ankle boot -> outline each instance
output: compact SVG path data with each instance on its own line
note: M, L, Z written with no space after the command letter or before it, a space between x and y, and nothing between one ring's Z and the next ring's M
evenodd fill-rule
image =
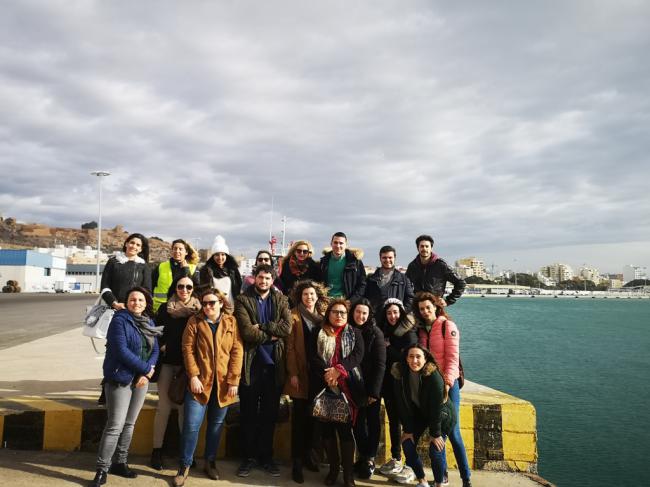
M354 474L353 472L354 470L353 466L355 449L354 441L348 441L341 441L341 452L343 471L343 475L344 487L355 487Z
M150 462L150 466L154 469L159 471L163 469L162 452L162 448L154 448L152 451Z
M335 435L333 438L327 439L325 441L325 449L327 454L329 465L329 471L325 479L325 485L333 485L336 483L340 468L340 464L337 440Z
M107 473L100 469L98 469L94 478L89 485L89 487L99 487L102 485L106 484L107 478Z
M109 469L109 473L120 476L126 478L137 478L137 473L129 468L128 463L113 463Z
M292 480L297 483L301 484L304 483L303 468L303 463L301 459L293 459L292 472Z

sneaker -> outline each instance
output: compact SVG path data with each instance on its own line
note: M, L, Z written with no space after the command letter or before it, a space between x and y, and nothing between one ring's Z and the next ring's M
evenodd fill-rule
M251 470L255 467L256 463L255 459L249 458L243 461L238 468L236 475L239 477L249 477Z
M262 468L269 474L274 477L279 477L280 475L280 471L279 467L275 461L271 460L269 460L269 461L263 464Z
M415 474L411 467L405 465L400 472L396 474L390 476L392 480L393 480L401 484L407 484L415 480Z
M435 483L431 484L425 481L420 481L414 486L417 487L430 487L431 485L435 485Z
M449 484L448 473L449 472L445 471L443 476L442 485L444 486L448 486Z
M375 463L371 460L361 460L357 470L357 475L359 479L369 479L375 471Z
M462 482L462 486L465 487L472 487L471 480L469 479L463 479Z
M396 474L400 472L403 468L402 461L392 458L390 460L380 467L379 472L383 475L387 476Z

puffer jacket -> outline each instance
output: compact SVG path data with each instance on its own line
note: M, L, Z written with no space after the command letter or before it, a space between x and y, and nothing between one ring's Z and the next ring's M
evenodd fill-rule
M283 385L286 377L285 355L286 351L286 340L291 330L291 317L287 298L278 291L271 289L269 299L272 299L273 318L268 324L260 324L259 316L257 306L257 294L254 285L238 296L235 302L235 315L244 346L244 357L242 375L243 384L250 384L250 377L251 367L259 346L275 337L279 338L274 345L275 380L277 385ZM255 328L254 324L259 324L259 328Z
M410 311L414 296L413 286L409 278L404 274L395 268L390 282L384 288L380 287L381 275L382 271L379 267L372 275L368 276L365 291L365 296L371 303L376 313L379 313L386 299L391 298L396 298L403 302L405 310Z
M115 312L107 333L106 352L103 364L103 373L105 381L111 381L126 385L131 384L136 377L146 375L156 363L159 353L158 341L154 339L154 346L147 360L141 359L142 341L142 336L130 312L126 309ZM154 322L149 319L149 326L154 327Z
M441 375L436 366L433 362L427 362L420 372L420 382L418 398L419 407L412 401L409 377L409 370L408 364L404 361L393 364L391 371L399 418L403 428L403 433L413 433L415 429L415 417L419 416L426 420L429 428L429 433L432 438L450 434L457 421L455 409L451 400L444 401L444 383Z
M140 286L151 292L152 288L151 270L142 258L137 257L133 260L128 260L124 254L118 253L107 261L102 275L101 284L101 289L110 289L110 291L105 291L101 296L108 306L112 306L114 302L125 303L127 292L134 287Z
M352 251L346 248L345 253L346 262L343 273L343 283L345 298L353 301L364 296L366 283L366 275L365 268L361 259L363 254L361 250L356 249ZM332 251L327 251L320 260L320 268L323 281L327 284L328 269L330 260L332 256Z
M455 323L440 315L434 322L428 331L421 322L418 328L418 340L419 344L428 349L432 354L439 365L444 378L445 383L452 387L455 381L459 376L459 356L460 336L459 331ZM446 322L444 339L442 333L442 326Z
M243 356L243 346L235 318L231 315L222 312L220 321L214 338L210 326L200 312L190 317L183 333L182 347L185 369L189 379L194 376L198 376L203 386L203 393L192 395L201 404L207 404L212 393L216 393L219 406L223 407L236 402L236 398L229 398L227 394L229 386L238 386L240 381ZM213 384L216 384L217 391L213 391Z
M464 291L466 285L464 280L460 278L453 268L452 268L442 259L433 253L429 262L424 266L421 264L419 255L412 261L408 265L406 275L412 283L416 294L421 291L425 291L444 298L447 304L451 305L459 299ZM444 296L447 281L453 283L453 289L451 293L445 297Z

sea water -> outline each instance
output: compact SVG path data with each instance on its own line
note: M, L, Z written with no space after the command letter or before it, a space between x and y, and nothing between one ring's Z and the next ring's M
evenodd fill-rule
M559 486L628 485L650 485L650 472L647 463L650 449L650 300L631 299L493 298L463 297L447 310L461 330L461 354L467 378L532 402L537 411L539 474Z

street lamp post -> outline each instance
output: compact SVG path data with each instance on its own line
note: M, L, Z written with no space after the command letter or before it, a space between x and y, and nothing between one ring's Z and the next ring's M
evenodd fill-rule
M97 292L100 292L100 262L101 240L102 216L102 178L110 175L110 172L104 171L94 171L89 174L99 177L99 215L98 222L97 245L96 272L96 288Z

